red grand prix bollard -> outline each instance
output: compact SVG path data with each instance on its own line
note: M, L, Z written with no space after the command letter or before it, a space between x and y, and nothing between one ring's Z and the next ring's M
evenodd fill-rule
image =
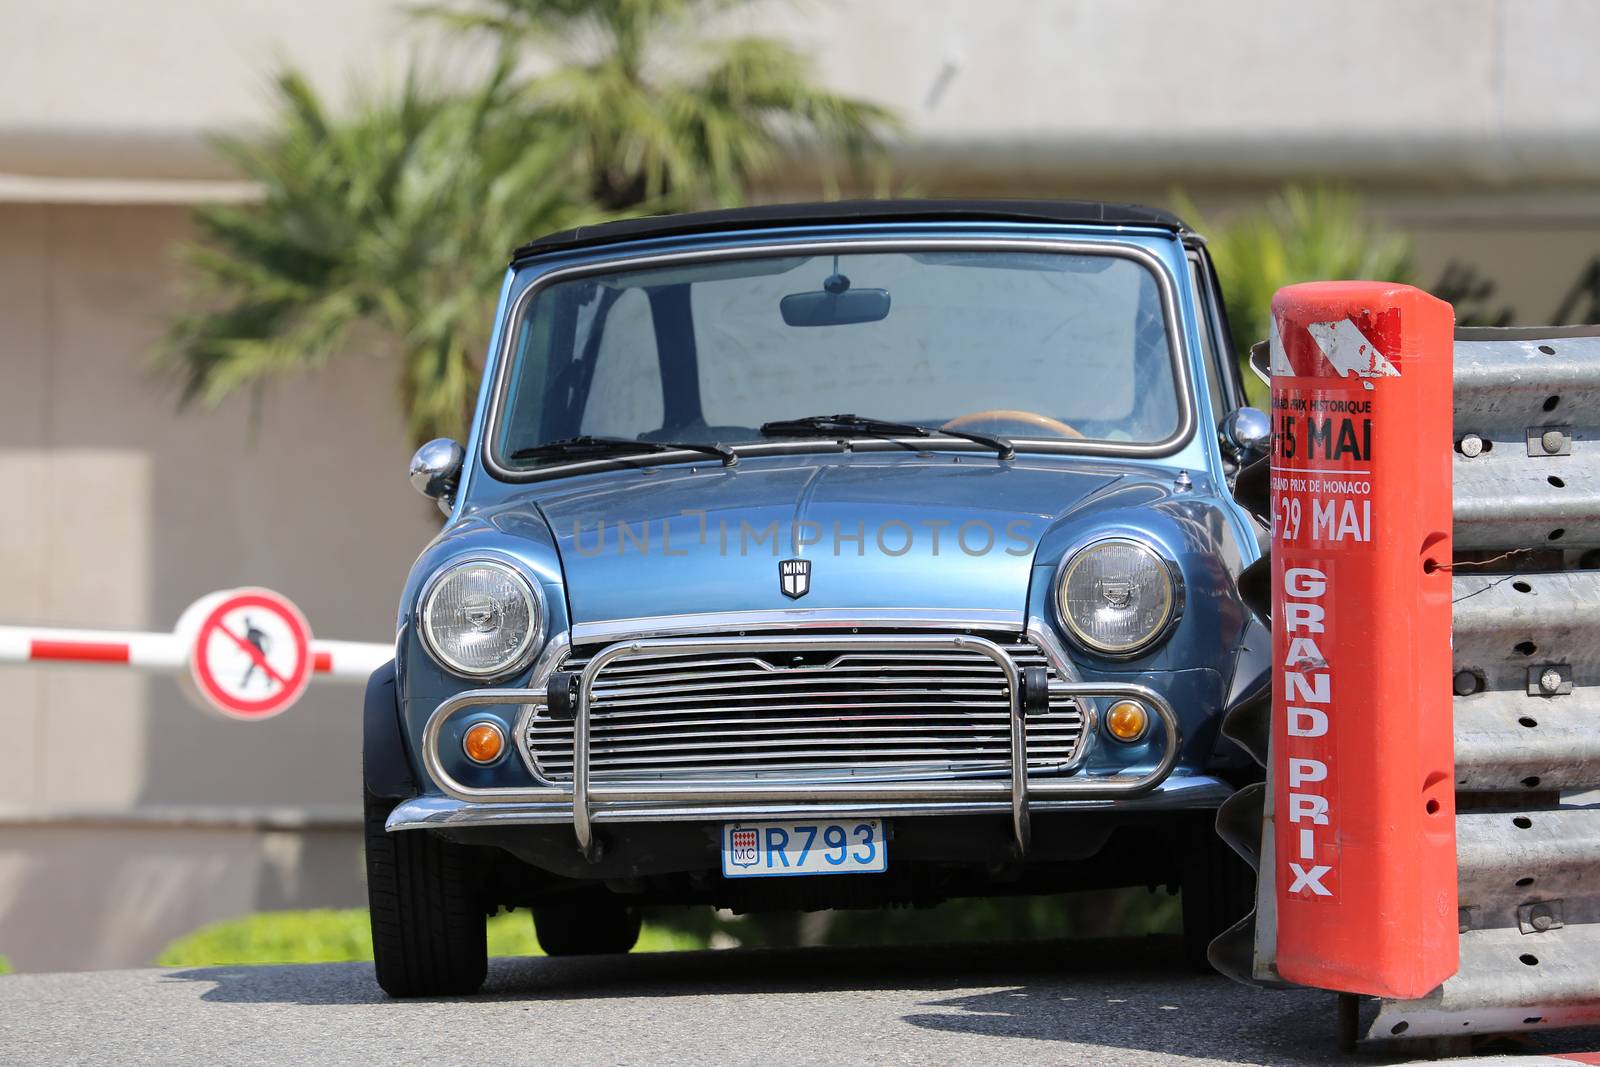
M1303 284L1280 290L1273 301L1272 384L1273 637L1275 658L1272 754L1274 778L1278 969L1290 982L1400 999L1424 995L1457 970L1458 951L1450 658L1451 462L1453 317L1451 306L1409 286L1374 281Z

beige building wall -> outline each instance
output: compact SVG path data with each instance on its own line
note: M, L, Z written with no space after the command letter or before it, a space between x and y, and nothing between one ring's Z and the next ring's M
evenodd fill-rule
M1077 176L1163 182L1186 176L1255 180L1297 173L1422 181L1434 187L1585 181L1600 175L1600 96L1593 92L1592 50L1600 28L1600 6L1586 0L1002 0L763 0L735 10L712 27L722 32L782 35L809 51L828 85L892 106L908 123L900 167L914 178L935 167L945 183ZM414 55L436 72L470 69L471 57L449 50L397 0L282 0L264 3L164 0L119 5L99 0L0 0L0 173L97 177L226 177L203 145L206 133L259 126L270 112L267 77L279 58L290 60L338 99L357 81L392 81Z
M173 206L0 205L0 483L6 487L0 533L0 621L92 628L170 630L185 605L207 591L253 583L278 589L299 603L319 637L392 641L399 588L410 562L438 527L438 514L408 487L404 474L410 451L394 399L394 365L376 352L352 352L319 374L283 383L256 402L242 398L216 411L176 412L172 384L153 375L148 356L177 297L174 244L188 234L187 209ZM241 724L202 714L179 692L177 679L93 666L0 670L0 954L29 969L148 962L164 941L206 920L294 900L359 902L355 861L303 888L259 872L276 869L263 841L306 818L342 824L347 853L356 849L361 689L316 684L295 708L268 723ZM223 822L198 837L159 829L187 824L199 808ZM107 923L119 932L107 942L92 933Z

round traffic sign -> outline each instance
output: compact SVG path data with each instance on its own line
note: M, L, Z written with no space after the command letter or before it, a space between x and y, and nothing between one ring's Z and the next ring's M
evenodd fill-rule
M237 720L255 721L275 716L290 707L305 690L312 672L311 635L308 623L291 601L268 589L236 589L205 605L208 610L196 628L190 654L191 675L200 695L214 710Z

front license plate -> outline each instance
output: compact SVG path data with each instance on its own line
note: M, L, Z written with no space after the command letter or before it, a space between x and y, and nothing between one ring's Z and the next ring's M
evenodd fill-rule
M836 821L725 823L722 836L722 867L725 878L748 877L877 873L887 870L887 854L883 823L878 818Z

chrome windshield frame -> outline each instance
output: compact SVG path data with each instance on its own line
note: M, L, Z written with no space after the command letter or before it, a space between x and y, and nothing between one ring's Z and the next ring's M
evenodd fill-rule
M1124 242L1081 238L952 236L937 238L830 238L627 256L547 271L518 293L508 311L495 360L494 377L478 443L482 465L497 481L527 483L600 471L628 469L643 465L708 460L701 452L676 451L549 463L533 468L511 467L500 453L517 338L534 296L556 283L589 276L688 263L800 255L830 255L842 252L928 252L960 250L1113 256L1137 262L1151 272L1158 287L1174 382L1178 421L1173 433L1160 441L1147 443L1008 437L1018 452L1144 458L1165 457L1183 448L1193 438L1197 424L1190 357L1179 304L1176 279L1161 258L1141 246ZM754 456L880 450L925 446L988 453L993 449L955 437L888 438L844 435L839 437L729 445L740 456Z

